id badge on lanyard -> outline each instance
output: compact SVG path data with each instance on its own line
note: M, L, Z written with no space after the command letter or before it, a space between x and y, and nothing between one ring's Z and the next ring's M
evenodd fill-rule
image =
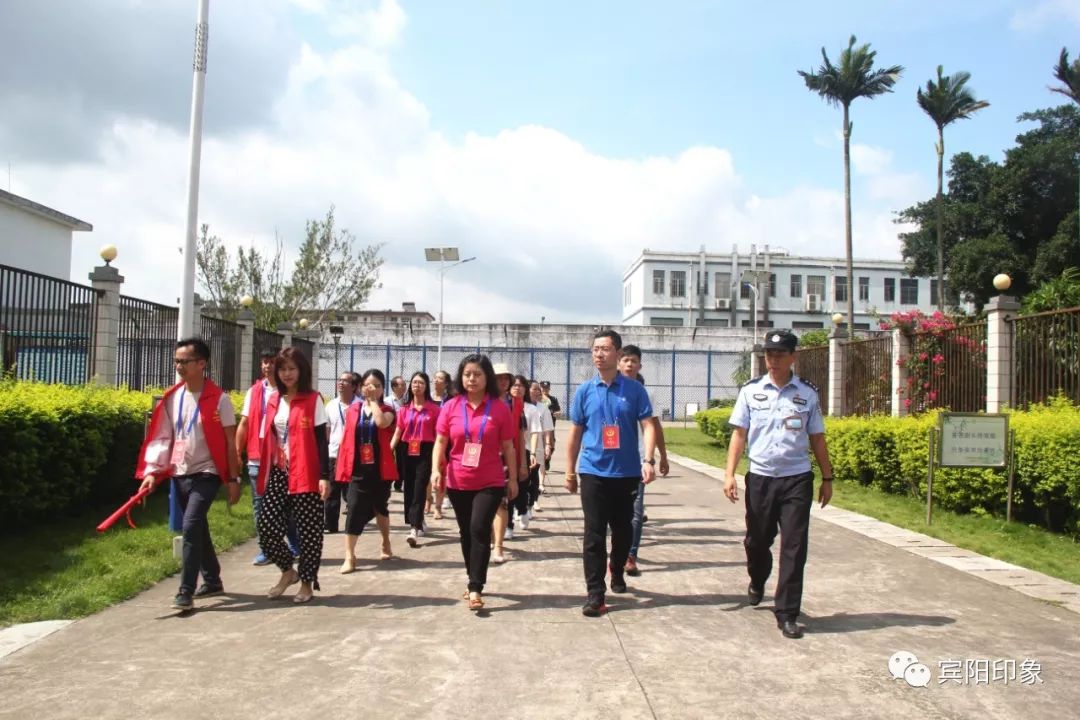
M620 428L618 424L618 414L623 395L623 388L622 384L623 380L619 379L619 394L617 398L615 411L609 416L613 419L604 423L601 430L602 446L604 450L617 450L620 446ZM609 411L608 396L605 394L604 407L604 411Z
M370 422L365 422L365 418L362 411L360 420L361 430L360 462L364 465L373 465L375 462L374 444L373 443L375 431L373 417ZM370 431L364 432L370 427Z
M360 458L361 464L368 465L374 464L375 460L374 447L372 443L365 443L361 445L360 452Z
M415 457L421 455L421 442L419 439L409 440L408 447L408 455Z
M177 420L175 437L169 464L176 466L184 463L187 449L188 440L193 430L199 414L199 408L197 404L185 432L183 422L183 408L185 391L181 390L180 402L177 412L178 419Z
M425 418L425 411L423 409L418 413L414 411L412 419L409 424L409 434L415 438L408 441L408 455L414 457L421 455L421 439L415 437L417 432L421 430L423 422Z
M475 468L479 465L482 449L482 441L487 422L490 416L491 400L489 396L485 409L485 413L480 425L478 441L473 443L470 436L468 410L468 401L463 398L462 403L465 439L461 463L463 467Z

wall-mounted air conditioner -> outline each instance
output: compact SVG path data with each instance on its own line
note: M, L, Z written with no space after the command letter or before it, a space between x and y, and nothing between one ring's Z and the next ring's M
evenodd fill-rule
M822 312L822 300L820 295L814 294L808 294L805 298L805 311L810 312Z
M715 308L718 310L726 310L730 309L731 303L731 298L715 298Z

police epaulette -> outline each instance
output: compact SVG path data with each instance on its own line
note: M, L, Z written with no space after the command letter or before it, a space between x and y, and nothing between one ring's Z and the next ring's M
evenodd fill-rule
M752 384L759 382L765 375L759 375L759 376L752 378L739 387L739 388Z
M799 380L804 384L809 387L817 393L820 394L819 388L813 383L807 380L803 377L799 375Z

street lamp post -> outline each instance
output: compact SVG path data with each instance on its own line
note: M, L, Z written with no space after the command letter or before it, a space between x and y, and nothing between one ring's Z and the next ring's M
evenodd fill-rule
M339 374L339 346L341 338L344 332L343 326L339 325L331 325L329 328L334 344L334 363L335 371L334 376L336 385Z
M461 260L458 247L444 247L442 248L425 248L425 259L430 262L439 262L439 309L437 339L437 351L436 370L442 369L441 354L442 350L443 330L444 295L444 276L447 271L459 265L475 260L475 256ZM446 265L447 260L452 264Z

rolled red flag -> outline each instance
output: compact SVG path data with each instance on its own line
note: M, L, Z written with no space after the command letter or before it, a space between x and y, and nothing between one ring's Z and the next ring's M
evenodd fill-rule
M129 513L133 507L150 493L150 489L142 489L134 495L115 511L110 516L97 526L97 532L104 532L122 517L126 516L128 524L132 528L136 527Z

